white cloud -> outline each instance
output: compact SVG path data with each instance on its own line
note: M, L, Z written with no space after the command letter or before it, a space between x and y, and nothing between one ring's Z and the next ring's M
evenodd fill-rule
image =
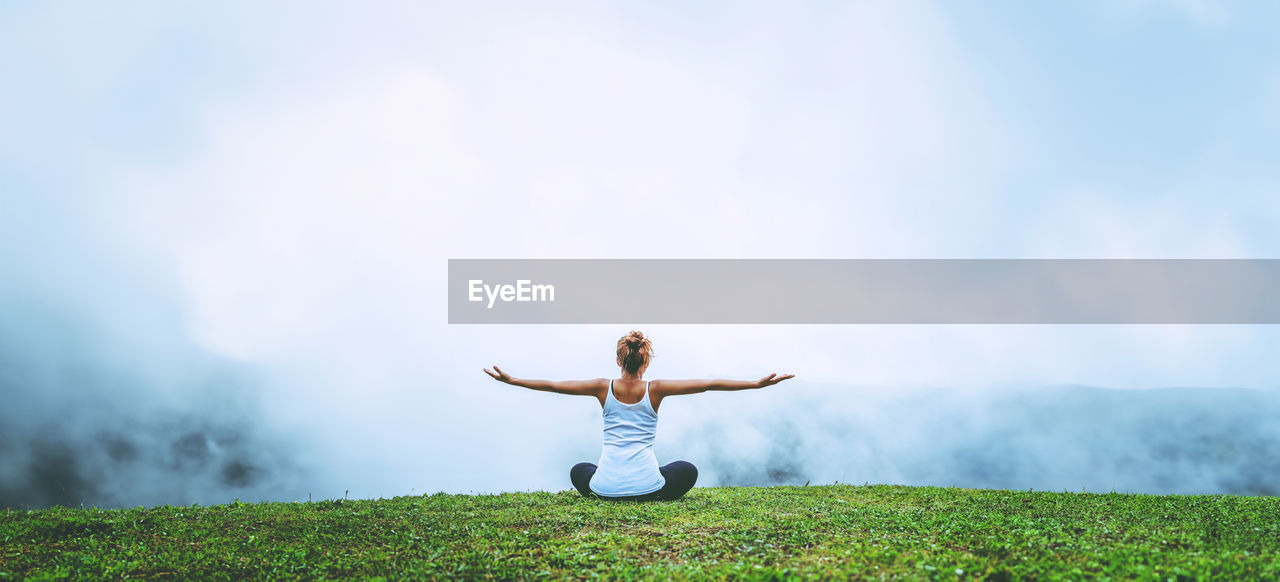
M128 202L121 229L168 254L182 277L193 335L218 352L264 363L277 371L276 393L265 395L282 425L321 428L314 437L341 457L373 468L343 475L371 491L393 482L454 489L517 483L545 459L526 455L526 464L487 469L498 474L432 473L436 468L465 469L490 453L485 445L560 452L585 433L554 433L551 427L576 426L592 411L543 394L513 393L481 376L479 366L505 362L515 372L556 377L611 375L612 341L627 330L610 326L464 328L445 325L444 277L447 258L524 257L962 257L988 254L1016 228L999 215L1001 177L1028 149L987 105L981 84L937 13L927 5L868 3L836 8L823 32L807 38L813 21L781 21L782 37L738 38L744 59L761 58L761 70L718 71L712 59L644 50L575 28L512 29L466 57L469 70L400 59L345 77L265 86L237 103L211 103L204 121L208 138L198 158L169 171L143 169L123 182ZM654 374L706 376L793 371L810 380L875 385L988 385L1004 382L1074 382L1137 386L1167 383L1262 382L1274 371L1208 355L1210 366L1186 357L1248 334L1234 329L1167 335L1165 328L1060 328L1001 326L716 327L656 326L646 330L662 338ZM1184 236L1189 223L1177 210L1152 217L1144 209L1066 199L1028 227L1032 252L1125 254L1157 249L1195 254L1239 251L1228 224ZM505 444L486 427L491 422L527 439ZM558 486L559 472L540 474L533 486ZM396 463L408 449L421 457L413 464ZM1068 237L1046 229L1065 221ZM722 404L698 401L688 411Z

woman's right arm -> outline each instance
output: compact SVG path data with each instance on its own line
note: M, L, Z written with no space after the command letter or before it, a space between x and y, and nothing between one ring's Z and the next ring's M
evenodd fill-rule
M603 403L603 393L608 384L608 380L604 379L580 380L576 381L558 381L527 379L514 378L495 365L492 372L487 368L483 371L494 379L507 384L540 391L545 391L573 395L584 395L597 397Z
M754 381L720 379L702 380L657 380L651 388L662 396L693 394L709 391L731 391L764 388L794 377L793 373L779 376L775 373Z

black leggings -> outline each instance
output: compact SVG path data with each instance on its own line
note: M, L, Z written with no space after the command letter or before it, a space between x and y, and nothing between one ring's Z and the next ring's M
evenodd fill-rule
M684 461L675 461L659 468L666 482L662 489L645 495L618 497L603 496L596 494L589 489L589 482L597 469L597 465L585 462L575 465L570 472L570 478L575 488L584 496L592 496L612 500L659 500L668 501L678 499L693 487L697 478L697 468L691 463Z

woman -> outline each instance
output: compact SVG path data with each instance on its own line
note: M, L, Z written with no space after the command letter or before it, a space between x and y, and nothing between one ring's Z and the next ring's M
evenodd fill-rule
M699 393L711 390L739 390L768 387L795 376L771 374L757 381L718 380L663 380L643 381L642 377L653 355L652 343L640 331L632 331L617 342L617 363L621 369L621 378L572 381L529 380L513 378L495 365L492 370L484 369L485 373L501 382L536 390L595 397L601 403L603 414L603 446L599 464L579 463L570 470L570 478L575 488L585 496L595 495L607 499L676 500L694 486L697 476L696 466L684 461L677 461L659 468L653 449L657 420L657 411L664 397Z

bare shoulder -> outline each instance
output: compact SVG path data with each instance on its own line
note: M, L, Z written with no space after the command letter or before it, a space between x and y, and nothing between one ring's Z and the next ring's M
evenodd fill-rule
M552 390L563 393L598 396L603 394L608 384L608 380L603 378L596 378L596 379L561 381L552 384Z

